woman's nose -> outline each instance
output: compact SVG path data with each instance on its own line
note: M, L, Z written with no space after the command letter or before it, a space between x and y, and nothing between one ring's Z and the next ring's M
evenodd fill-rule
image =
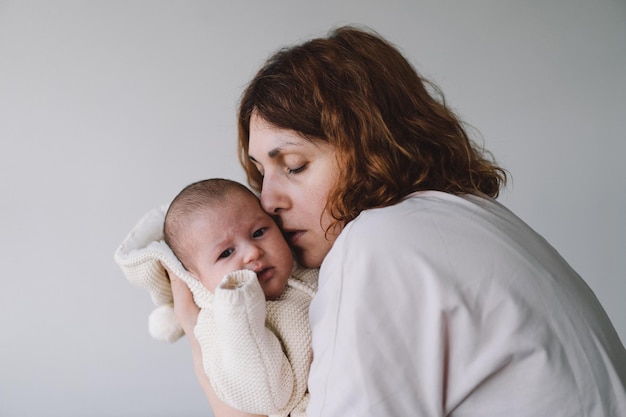
M287 208L287 201L286 196L274 182L266 176L263 181L260 198L261 205L266 212L272 215L279 214L279 211Z

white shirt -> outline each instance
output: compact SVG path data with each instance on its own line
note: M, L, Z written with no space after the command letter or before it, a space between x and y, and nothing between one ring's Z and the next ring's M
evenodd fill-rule
M307 417L459 416L504 417L626 416L626 352L597 298L578 275L546 241L498 202L474 196L459 197L435 191L417 192L395 206L365 211L345 227L321 266L318 290L310 309L314 357L309 378L310 399Z

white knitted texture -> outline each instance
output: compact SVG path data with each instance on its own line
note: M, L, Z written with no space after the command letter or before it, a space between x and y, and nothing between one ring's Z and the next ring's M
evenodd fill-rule
M173 300L170 282L163 264L184 281L192 292L196 303L200 306L210 304L211 295L205 287L188 273L167 245L163 240L163 227L167 206L163 206L152 210L142 217L123 241L114 254L115 261L120 267L129 281L135 286L145 289L150 293L152 300L158 307L150 316L149 329L152 336L156 339L172 342L181 337L184 333L181 326L172 315L173 309L166 313L162 306L173 305Z
M317 288L318 269L295 268L284 292L278 300L266 301L255 274L250 271L237 271L226 276L223 282L224 286L212 294L187 272L163 240L163 224L167 207L162 206L147 213L136 225L115 252L114 259L132 284L149 291L153 302L158 306L150 316L151 335L159 340L176 341L184 332L171 313L173 302L170 282L162 263L184 281L191 290L200 312L194 332L202 349L204 368L218 397L234 408L248 412L276 417L304 417L308 401L307 382L312 356L308 310L310 302Z
M174 342L184 335L184 332L177 319L172 304L165 304L155 308L149 316L148 325L150 334L154 339L170 342Z
M308 306L317 287L317 270L297 269L289 280L286 290L278 300L266 302L262 290L254 273L250 271L237 271L226 276L214 295L212 307L201 310L195 332L202 349L205 370L218 397L235 408L252 413L273 416L303 416L308 402L307 384L308 372L312 358L311 335L308 320Z

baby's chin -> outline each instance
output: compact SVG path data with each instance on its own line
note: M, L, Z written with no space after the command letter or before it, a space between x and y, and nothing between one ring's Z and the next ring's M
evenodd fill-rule
M262 287L266 300L272 301L277 299L281 297L285 290L287 285L287 281L288 277L279 280L282 282L277 282L271 281L263 284ZM275 280L278 281L279 279Z

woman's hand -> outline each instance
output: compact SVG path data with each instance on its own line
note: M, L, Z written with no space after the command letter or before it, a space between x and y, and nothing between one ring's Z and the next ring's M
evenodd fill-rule
M188 338L195 340L193 329L196 325L200 309L195 303L191 292L185 283L169 269L165 265L164 267L170 279L174 305L174 310L176 317Z
M196 324L200 310L195 303L191 292L185 283L168 269L164 266L167 272L171 282L175 314L185 333L191 345L195 372L201 386L208 400L215 417L263 417L233 409L218 398L212 388L203 366L201 348L194 334L194 328Z

